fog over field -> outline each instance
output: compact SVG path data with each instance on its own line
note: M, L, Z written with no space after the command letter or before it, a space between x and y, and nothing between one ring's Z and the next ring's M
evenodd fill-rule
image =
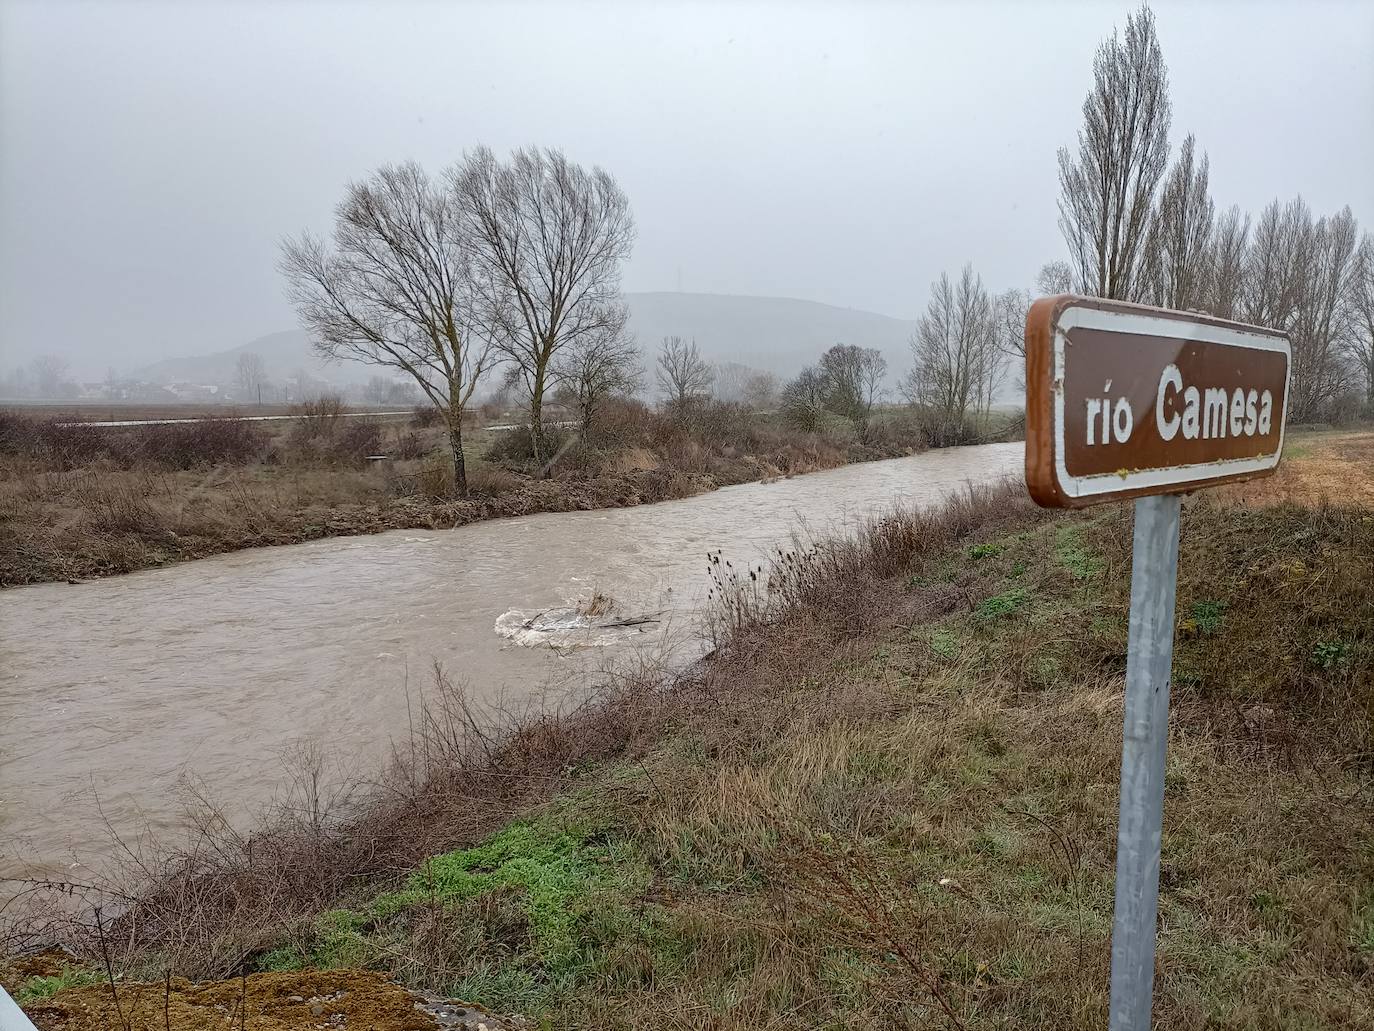
M796 299L667 292L628 294L629 330L648 352L662 337L675 334L698 340L703 357L714 363L733 362L786 377L838 340L881 350L893 370L909 364L908 341L915 323L854 309L844 309ZM249 353L262 356L267 377L276 383L286 382L298 368L324 382L339 384L359 383L376 374L376 368L353 362L323 361L313 355L308 334L303 330L284 330L209 354L178 354L133 369L131 375L152 383L184 382L233 383L240 354Z
M1095 45L1126 17L1128 3L1075 3L1056 8L987 4L975 19L959 5L675 5L494 5L40 4L0 3L0 367L54 352L85 380L176 356L214 354L297 326L276 268L280 239L303 230L326 231L345 184L385 162L414 158L436 173L481 142L501 154L521 145L561 146L574 161L606 167L628 193L639 232L623 288L653 301L653 318L632 298L649 347L660 333L696 334L705 354L728 352L755 322L721 316L724 301L670 326L670 292L793 298L911 321L925 305L931 280L971 260L990 290L1030 286L1041 263L1065 256L1056 220L1056 148L1073 144ZM1173 142L1194 131L1210 156L1213 194L1250 212L1299 192L1320 213L1349 204L1364 222L1374 217L1373 8L1364 4L1199 6L1154 4L1174 94ZM789 356L786 337L806 312L797 308L758 347L753 362L786 374L808 361L843 327L821 316ZM883 349L898 373L900 341L856 341Z

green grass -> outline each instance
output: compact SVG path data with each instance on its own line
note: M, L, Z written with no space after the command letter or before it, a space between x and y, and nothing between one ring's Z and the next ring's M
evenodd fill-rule
M1199 633L1211 635L1220 631L1223 625L1227 606L1227 602L1216 600L1202 600L1194 603L1191 608L1191 617L1194 625Z
M1374 959L1374 887L1368 887L1357 904L1352 922L1351 947L1368 959Z
M1330 671L1347 662L1350 656L1351 646L1344 640L1322 640L1313 645L1311 656L1313 663L1324 670Z
M962 647L962 638L954 629L947 627L936 627L929 631L928 640L930 648L935 654L944 659L955 659L959 654Z
M84 987L101 983L104 979L104 975L94 970L75 968L64 965L60 974L54 975L36 975L25 980L18 988L14 996L16 1003L25 1004L43 1000L67 988Z
M1002 543L989 542L971 545L967 550L968 558L975 560L996 556L1006 549L1006 545Z
M993 620L1013 614L1021 610L1027 602L1028 594L1026 588L1016 587L985 599L977 606L976 613L979 618L985 620Z
M529 1011L547 1007L553 994L567 991L592 974L604 958L606 944L627 934L626 904L645 887L646 873L634 845L588 826L562 827L552 819L515 822L477 846L433 856L393 891L381 892L357 907L328 911L316 920L309 949L278 948L259 957L260 970L388 966L396 956L411 956L404 967L423 984L443 983L450 994L496 1009ZM640 912L635 933L644 934L653 921Z
M1088 578L1101 570L1102 566L1101 560L1086 547L1082 539L1083 527L1076 524L1056 526L1055 533L1054 556L1058 562L1074 576L1080 579Z

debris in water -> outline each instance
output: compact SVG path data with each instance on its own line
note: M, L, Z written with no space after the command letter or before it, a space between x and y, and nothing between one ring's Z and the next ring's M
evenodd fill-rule
M661 622L663 613L620 614L617 601L597 590L591 596L564 606L534 611L513 609L501 614L494 627L497 633L523 646L563 649L605 646L623 641L627 633L642 633Z

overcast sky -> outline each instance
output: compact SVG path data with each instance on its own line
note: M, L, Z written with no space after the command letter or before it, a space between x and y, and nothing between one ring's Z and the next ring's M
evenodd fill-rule
M971 260L991 288L1030 284L1040 263L1064 255L1056 223L1056 148L1073 140L1097 42L1123 22L1132 4L608 4L79 3L0 1L0 366L56 351L85 376L171 354L212 352L295 324L274 266L280 237L307 228L325 231L344 183L383 162L412 158L437 171L480 141L502 152L526 143L560 146L575 160L608 168L628 191L640 231L624 288L791 296L914 318L939 272ZM1211 156L1214 199L1256 211L1271 198L1303 194L1320 214L1349 203L1364 225L1374 224L1374 3L1186 4L1159 2L1154 7L1172 85L1174 142L1191 130Z

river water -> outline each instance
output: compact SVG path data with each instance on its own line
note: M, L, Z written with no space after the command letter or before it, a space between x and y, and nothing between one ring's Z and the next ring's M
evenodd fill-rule
M80 877L112 853L112 832L128 839L175 830L188 777L241 816L267 803L284 778L283 753L302 741L316 741L360 771L374 770L408 730L407 698L416 699L436 659L479 700L548 704L578 688L590 666L663 641L665 624L680 638L689 636L708 587L706 552L718 548L737 563L758 561L793 534L830 535L896 503L929 504L962 486L1020 473L1024 446L1009 444L941 450L766 483L745 484L678 501L618 510L546 514L474 524L447 531L402 531L248 551L76 585L51 584L0 591L0 876ZM620 614L661 613L666 622L559 641L598 647L530 647L518 629L529 619L599 591L617 600Z

